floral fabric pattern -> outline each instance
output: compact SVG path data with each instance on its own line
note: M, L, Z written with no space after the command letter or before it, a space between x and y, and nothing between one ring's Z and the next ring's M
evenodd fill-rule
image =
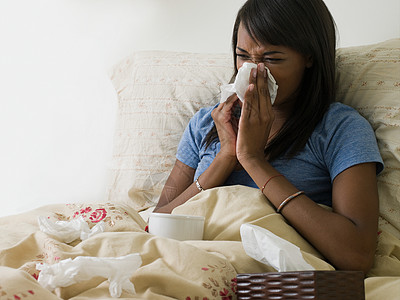
M220 264L208 265L200 269L205 273L207 280L202 283L203 288L207 290L207 293L211 293L213 298L204 297L200 296L187 296L185 300L197 300L201 299L203 300L218 299L227 300L236 299L237 285L236 277L232 277L231 268L224 262L218 262Z
M31 295L32 296L36 294L35 293L33 290L28 290L11 295L10 295L4 290L3 289L1 285L0 287L0 299L9 300L14 300L29 299Z

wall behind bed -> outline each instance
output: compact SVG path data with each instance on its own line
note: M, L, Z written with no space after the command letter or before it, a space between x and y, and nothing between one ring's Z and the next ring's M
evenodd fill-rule
M21 212L44 204L74 202L92 202L104 200L108 165L112 149L112 138L116 107L116 96L107 76L107 70L115 63L134 50L167 50L201 52L229 52L232 25L237 11L244 0L23 0L0 0L0 139L0 216ZM373 43L400 36L400 2L396 0L325 0L338 25L340 37L338 46L342 47Z

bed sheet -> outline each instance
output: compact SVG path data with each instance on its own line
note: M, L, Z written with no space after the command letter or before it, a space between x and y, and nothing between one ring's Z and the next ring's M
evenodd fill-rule
M241 186L216 188L200 193L185 204L175 209L174 213L182 214L201 215L206 217L203 241L179 241L151 235L145 231L146 223L132 208L117 203L75 204L45 206L22 214L0 218L0 299L115 299L110 296L108 280L99 276L67 287L57 288L53 293L45 289L36 281L40 273L36 268L36 263L45 263L52 264L65 259L80 256L109 257L117 257L139 252L143 261L142 266L129 278L136 288L136 294L122 293L120 299L235 299L237 273L254 273L275 271L273 268L258 262L246 255L240 240L240 224L247 223L262 226L279 236L295 244L301 249L304 259L318 270L333 270L332 266L278 214L259 190ZM398 295L400 279L400 241L388 233L382 232L379 236L376 262L370 273L371 277L366 279L367 299L393 299L390 295ZM70 220L82 216L92 226L103 220L106 225L106 231L83 241L77 240L68 244L62 242L40 231L37 222L38 216L44 216L52 220Z

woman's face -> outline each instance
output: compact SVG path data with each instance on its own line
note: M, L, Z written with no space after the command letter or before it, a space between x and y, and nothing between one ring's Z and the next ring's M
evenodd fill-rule
M236 51L238 69L246 62L251 62L258 63L263 62L267 68L268 67L279 86L275 105L277 105L290 102L296 99L296 93L302 81L302 79L305 69L312 66L312 60L292 49L284 46L278 46L267 44L261 44L254 40L252 38L242 24L240 24L238 31Z

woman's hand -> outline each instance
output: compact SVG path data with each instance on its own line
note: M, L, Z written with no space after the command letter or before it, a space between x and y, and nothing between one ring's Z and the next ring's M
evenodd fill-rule
M225 155L229 158L236 160L236 147L238 127L238 122L239 118L235 117L234 111L237 105L241 103L236 94L231 95L228 99L212 111L211 115L214 121L218 134L219 139L221 144L220 154Z
M260 63L257 68L252 70L249 81L250 83L249 87L245 94L245 100L242 106L241 116L239 122L239 127L237 137L237 143L236 148L238 161L243 165L246 161L255 159L260 160L264 160L264 152L274 119L271 101L268 89L267 74L264 64Z

